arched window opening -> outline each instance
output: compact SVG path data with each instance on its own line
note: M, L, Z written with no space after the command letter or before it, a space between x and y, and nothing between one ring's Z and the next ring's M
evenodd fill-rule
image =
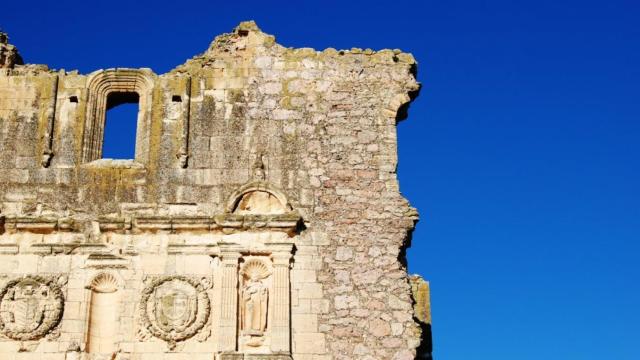
M112 92L107 95L105 125L102 154L102 158L121 159L135 159L136 136L138 120L138 116L140 108L140 97L138 93L134 92Z

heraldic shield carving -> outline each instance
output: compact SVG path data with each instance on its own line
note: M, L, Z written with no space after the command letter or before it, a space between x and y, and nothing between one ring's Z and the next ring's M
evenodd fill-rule
M172 344L193 337L207 324L210 314L210 301L206 290L210 284L206 281L199 281L183 276L171 276L152 280L148 286L144 289L140 305L142 327L151 334Z
M56 278L47 278L39 276L26 276L11 280L0 290L0 334L17 341L23 341L36 340L45 336L61 322L64 304L64 296Z

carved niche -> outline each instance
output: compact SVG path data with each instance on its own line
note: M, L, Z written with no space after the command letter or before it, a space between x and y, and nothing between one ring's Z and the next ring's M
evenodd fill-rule
M88 353L94 353L111 354L116 351L116 339L118 330L119 318L119 281L113 274L102 272L93 278L88 288L91 290L89 320L86 347Z
M271 274L269 266L261 259L257 257L247 257L242 265L240 272L241 277L240 298L240 317L241 343L249 347L259 347L266 344L264 337L266 333L268 324L270 295L268 279Z
M17 341L26 341L39 339L50 333L61 321L64 305L64 298L61 287L65 281L65 277L55 277L33 276L29 275L8 281L0 291L0 334Z
M187 340L200 332L202 335L198 340L204 341L208 335L209 330L202 331L208 325L211 309L210 299L206 291L212 286L208 278L198 280L185 276L172 276L147 279L147 285L143 291L139 308L141 317L141 331L140 336L144 341L150 334L167 342L170 348L175 347L176 342Z

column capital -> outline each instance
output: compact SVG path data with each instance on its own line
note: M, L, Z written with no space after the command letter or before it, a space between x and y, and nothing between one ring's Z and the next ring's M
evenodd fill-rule
M290 264L291 258L293 255L292 251L293 251L293 243L267 243L266 246L271 252L271 258L275 266L287 266Z
M220 255L219 253L220 258L224 264L237 264L239 259L242 255L240 251L241 249L239 245L231 243L219 243L220 251Z
M275 253L271 255L271 257L274 266L290 266L292 255L291 253Z

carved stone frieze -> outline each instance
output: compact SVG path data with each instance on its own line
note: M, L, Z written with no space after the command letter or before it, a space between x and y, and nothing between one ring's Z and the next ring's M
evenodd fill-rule
M143 292L139 307L141 323L141 327L138 333L141 340L147 339L151 335L166 341L171 348L175 347L176 342L183 341L192 337L200 332L208 325L211 309L210 300L206 290L212 285L209 279L202 279L198 280L185 276L176 275L164 277L148 278L148 283Z
M30 275L13 279L5 284L0 291L0 334L14 340L21 341L37 340L51 333L61 321L64 305L64 298L61 286L65 281L65 277L49 277Z

